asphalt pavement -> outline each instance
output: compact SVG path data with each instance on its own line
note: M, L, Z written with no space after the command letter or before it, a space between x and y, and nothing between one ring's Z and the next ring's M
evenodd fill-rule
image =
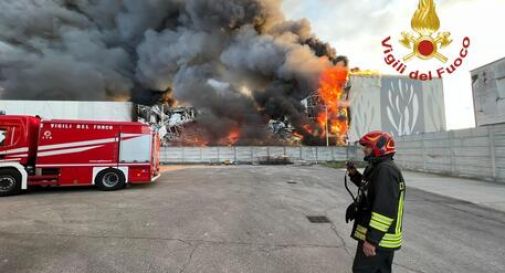
M351 227L343 221L345 209L350 200L343 186L343 171L321 167L269 166L203 167L173 169L165 173L157 183L144 186L133 186L118 192L100 192L92 188L68 189L36 189L19 196L0 199L0 272L12 273L107 272L231 272L284 272L288 273L327 272L349 272L356 244L349 236ZM451 198L410 187L406 178L408 187L405 214L405 244L395 257L394 272L472 272L505 273L505 213L463 200ZM332 223L310 223L306 216L327 216Z

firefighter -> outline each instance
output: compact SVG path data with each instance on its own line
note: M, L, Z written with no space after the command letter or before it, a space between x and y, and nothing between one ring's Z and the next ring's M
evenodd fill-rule
M382 273L391 272L394 252L400 248L402 243L402 223L405 192L405 183L401 172L394 162L393 157L395 153L395 143L391 134L381 131L373 131L360 138L359 143L363 149L365 155L364 159L368 164L362 175L353 164L348 164L347 168L350 179L359 189L358 196L353 204L348 207L346 214L346 222L354 221L351 237L358 241L358 245L353 265L353 273Z

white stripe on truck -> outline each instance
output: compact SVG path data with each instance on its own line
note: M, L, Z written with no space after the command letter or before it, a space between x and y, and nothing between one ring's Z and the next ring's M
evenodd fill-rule
M98 145L96 146L84 147L67 149L55 150L54 151L40 152L38 153L38 157L43 157L59 155L75 153L77 153L105 146L103 145Z
M57 149L67 148L85 146L103 144L113 143L118 141L118 139L116 138L108 138L106 139L99 139L95 140L87 141L72 142L59 144L51 145L40 146L38 149L39 151L43 151Z
M1 150L0 155L12 154L21 153L25 153L29 151L28 147L24 147L22 148L13 149L9 150L2 151Z

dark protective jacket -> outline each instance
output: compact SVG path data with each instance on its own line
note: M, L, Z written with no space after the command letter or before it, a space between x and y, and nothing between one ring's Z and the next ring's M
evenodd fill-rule
M400 249L402 242L402 224L405 193L406 186L401 171L396 165L393 160L392 155L382 157L369 159L369 164L362 175L358 171L351 177L351 181L361 189L361 193L358 201L358 209L352 232L351 237L359 241L367 241L380 249L389 250L395 250Z

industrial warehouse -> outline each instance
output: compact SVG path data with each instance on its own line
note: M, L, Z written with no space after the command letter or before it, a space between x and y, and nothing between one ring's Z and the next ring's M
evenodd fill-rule
M504 1L389 0L385 1L225 0L161 0L141 1L119 0L4 0L0 6L0 272L15 273L167 272L322 273L372 273L505 272L504 222L505 210L505 40L488 29L503 22Z

